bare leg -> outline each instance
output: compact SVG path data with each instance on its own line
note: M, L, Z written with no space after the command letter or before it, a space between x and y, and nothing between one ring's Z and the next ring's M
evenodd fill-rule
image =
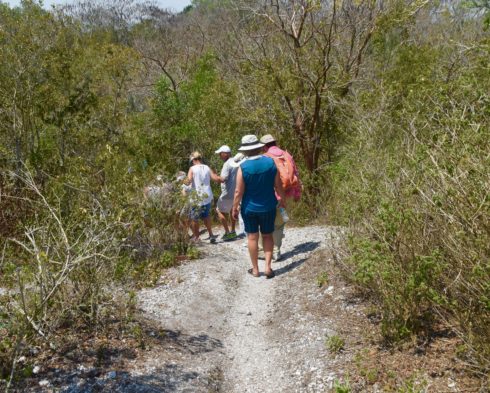
M272 256L274 244L273 238L272 234L262 234L263 242L263 246L265 257L265 274L268 274L272 272L271 264L272 260Z
M231 232L235 232L236 228L236 221L233 217L231 213L229 214L231 225Z
M226 234L229 233L228 221L226 216L220 210L216 209L218 216L219 219L221 223L222 224ZM233 221L232 222L233 224Z
M258 275L259 274L258 263L258 242L259 234L257 233L249 233L248 235L247 233L248 243L248 248L252 264L253 273L254 275Z
M211 222L211 218L209 216L205 218L204 217L203 221L206 227L210 237L214 236L212 231Z

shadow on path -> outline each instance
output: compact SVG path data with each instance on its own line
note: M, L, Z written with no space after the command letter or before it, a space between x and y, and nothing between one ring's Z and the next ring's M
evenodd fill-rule
M43 371L34 378L27 378L16 391L29 392L42 392L47 391L36 386L41 379L49 380L51 388L57 391L69 393L115 392L126 393L172 392L215 392L214 385L219 382L213 374L213 370L204 371L182 363L163 361L137 375L124 371L127 365L126 360L134 361L137 357L137 351L133 348L113 346L109 344L86 348L71 346L60 352L57 367L46 366ZM224 346L221 340L205 334L190 335L174 330L159 329L155 326L142 324L142 334L146 346L151 347L154 355L158 357L158 352L175 352L188 356L192 356L221 350Z
M291 250L286 252L287 253L282 254L282 258L283 260L296 256L296 255L314 251L316 249L320 246L321 242L318 241L316 242L309 241L309 242L302 243L297 245Z
M126 371L116 372L110 377L105 377L94 379L85 379L81 381L74 382L73 385L60 390L65 393L81 393L104 392L137 393L190 391L191 386L198 388L194 391L204 391L206 383L198 372L184 370L182 366L174 364L167 364L153 370L149 374L137 375L132 375Z
M306 242L297 245L291 250L283 254L282 260L287 260L285 259L291 258L297 255L312 252L320 246L321 242ZM304 257L299 259L288 264L280 268L274 269L275 275L278 276L284 274L293 270L297 268L303 264L307 260L309 256Z
M276 277L286 273L291 271L297 268L304 263L307 259L308 258L302 258L300 259L295 261L287 265L277 269L276 268L275 270L273 265L273 269Z
M162 336L158 337L164 341L170 340L182 350L189 353L194 354L204 353L213 351L219 349L223 349L223 343L219 340L211 337L205 334L203 334L192 336L183 334L179 331L167 330L163 330L161 335Z

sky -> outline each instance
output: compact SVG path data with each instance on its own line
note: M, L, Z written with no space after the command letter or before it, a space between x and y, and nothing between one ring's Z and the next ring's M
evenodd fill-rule
M182 11L187 5L191 4L191 0L154 0L160 7L164 8L168 8L176 12ZM45 8L49 8L53 5L69 3L72 2L69 0L43 0ZM0 2L6 3L12 6L17 6L20 4L20 0L0 0Z

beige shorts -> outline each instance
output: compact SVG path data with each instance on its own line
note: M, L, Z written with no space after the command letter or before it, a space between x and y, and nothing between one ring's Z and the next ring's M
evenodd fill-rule
M221 197L220 196L217 202L217 210L222 213L224 213L226 214L231 212L233 205L233 199L224 199Z

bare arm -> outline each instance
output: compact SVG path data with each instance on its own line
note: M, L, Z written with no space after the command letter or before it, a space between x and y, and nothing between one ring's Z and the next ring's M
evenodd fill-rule
M245 184L241 168L238 168L237 175L235 192L232 212L232 216L236 219L238 218L239 207L245 190Z
M211 169L210 170L211 174L210 175L211 179L216 182L219 183L223 183L224 181L224 179L219 176Z
M192 168L190 168L188 172L187 179L190 185L191 183L192 185L193 175Z
M286 197L285 194L280 177L279 172L277 172L275 177L274 186L275 190L277 194L281 199L280 204L282 207L286 207L285 201Z

